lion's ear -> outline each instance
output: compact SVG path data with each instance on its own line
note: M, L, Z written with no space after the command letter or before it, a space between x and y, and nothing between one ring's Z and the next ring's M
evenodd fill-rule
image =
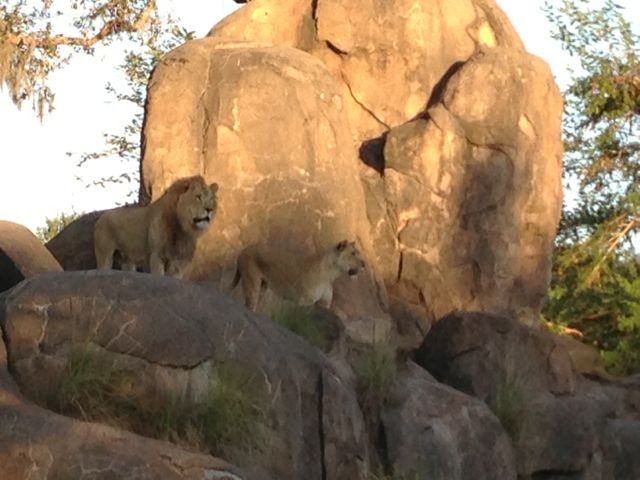
M336 251L340 252L347 248L348 244L348 241L346 240L341 240L336 246Z
M218 190L219 187L217 183L215 182L209 185L211 192L215 194Z

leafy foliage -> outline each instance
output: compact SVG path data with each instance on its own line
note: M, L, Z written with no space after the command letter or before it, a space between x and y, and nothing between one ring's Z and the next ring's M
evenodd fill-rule
M8 0L0 4L0 86L5 85L14 103L19 107L25 99L31 99L35 110L40 118L53 107L54 94L47 84L50 74L66 64L74 52L92 54L96 44L107 44L138 32L147 31L152 37L162 30L156 14L155 0L75 0L69 3L53 0L38 2L29 2L22 0ZM73 25L70 32L59 33L59 25ZM63 13L61 9L63 2L67 8Z
M74 212L69 214L61 213L54 217L45 219L46 225L41 227L38 227L36 231L36 236L44 243L46 243L57 235L68 225L81 215Z
M586 341L599 347L608 366L618 373L640 371L640 287L633 239L638 237L640 226L640 130L638 123L640 112L640 39L626 19L622 9L611 0L606 0L599 8L585 0L562 0L556 5L546 4L547 15L554 27L553 36L562 42L563 47L580 60L580 70L574 73L571 83L565 93L565 185L570 193L577 184L576 200L565 203L555 254L552 286L545 315L554 322L584 330Z
M162 19L163 30L150 35L143 39L142 45L134 49L126 50L123 63L119 67L126 77L126 91L120 91L110 82L106 87L107 93L118 101L127 103L133 107L134 113L128 124L119 133L108 133L104 135L106 149L96 152L87 152L79 154L78 165L82 166L87 162L94 161L119 159L123 165L122 170L116 175L94 180L92 184L102 186L115 183L124 183L137 186L139 182L140 141L141 137L147 83L153 69L162 58L165 53L193 37L193 32L187 31L170 18ZM136 193L132 189L130 194Z

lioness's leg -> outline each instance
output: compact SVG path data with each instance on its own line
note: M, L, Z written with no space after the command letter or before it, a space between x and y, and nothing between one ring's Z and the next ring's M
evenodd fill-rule
M165 275L165 267L164 262L160 255L154 252L150 254L149 263L151 273L156 274Z
M241 278L242 286L245 297L245 305L251 310L256 311L261 291L262 283L262 274L259 268L251 261L241 261L239 266L241 273Z
M331 305L332 302L333 292L332 288L326 288L321 297L316 303L320 306L329 309Z
M111 238L96 232L94 236L94 250L96 261L96 265L98 269L111 269L113 265L113 258L115 251L115 245Z

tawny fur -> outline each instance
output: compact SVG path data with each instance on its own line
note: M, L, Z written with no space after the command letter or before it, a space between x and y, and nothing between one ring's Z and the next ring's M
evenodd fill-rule
M94 230L94 244L97 267L101 269L112 269L114 255L117 250L120 256L123 270L134 270L138 267L148 266L152 273L181 277L194 255L197 240L211 224L217 209L217 183L207 185L203 177L199 175L180 179L173 183L161 197L147 206L128 206L116 208L105 212L97 221Z
M329 309L333 298L333 283L341 274L357 275L365 266L355 243L344 240L326 251L314 256L306 258L295 257L286 252L270 250L264 246L249 246L238 257L236 274L232 288L241 280L246 306L255 311L259 302L262 288L266 286L283 298L301 305L311 305L316 303Z

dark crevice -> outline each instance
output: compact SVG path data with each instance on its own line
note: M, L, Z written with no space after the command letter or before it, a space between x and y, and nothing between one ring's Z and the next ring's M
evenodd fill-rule
M314 21L317 21L317 16L318 0L312 0L311 5L311 16Z
M327 46L330 50L338 55L343 56L348 54L348 52L341 49L331 42L331 41L327 40L325 42Z
M368 107L360 100L357 97L354 93L347 77L343 72L341 75L342 80L347 87L348 90L351 97L356 103L359 106L367 113L386 130L390 130L391 127L380 118L376 114L375 112Z
M382 422L380 421L379 423L375 440L375 447L379 462L382 469L385 475L391 475L393 474L391 462L389 456L387 440L386 431Z
M531 476L531 480L544 480L548 478L555 480L561 479L572 480L578 480L583 478L583 471L551 470L541 470L533 473Z
M385 132L378 137L364 141L359 148L359 157L364 164L372 168L382 176L384 173L385 167L384 150L387 138L388 132Z
M19 283L25 278L21 271L17 267L12 259L0 248L0 292L8 290Z
M325 444L323 420L323 399L324 391L323 378L323 374L321 370L318 376L317 395L318 393L318 434L319 438L320 450L321 472L322 472L321 479L326 480L327 476L326 470L325 449Z
M427 103L427 109L429 109L440 101L444 92L446 86L451 78L466 62L459 61L452 64L442 77L436 84L433 89L430 97Z

